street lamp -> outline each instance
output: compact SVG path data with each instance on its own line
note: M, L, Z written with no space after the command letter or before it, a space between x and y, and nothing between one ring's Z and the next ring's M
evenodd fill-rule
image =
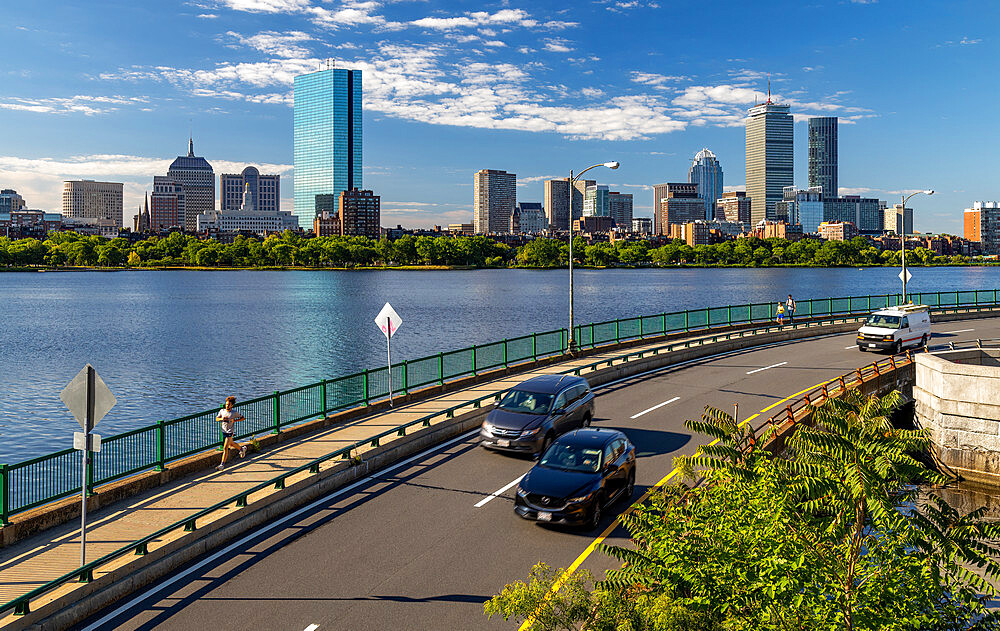
M574 331L574 292L573 269L573 198L574 184L583 174L592 169L598 167L603 166L613 170L619 168L620 164L616 161L598 163L586 168L574 176L572 169L570 173L568 190L569 246L569 322L568 349L572 354L576 349L576 343Z
M907 285L905 254L905 239L906 235L905 228L905 209L907 201L914 196L920 194L933 195L935 190L924 190L912 193L908 196L902 195L902 206L901 210L902 216L900 235L901 239L901 265L902 269L901 273L902 285L902 304L907 304L907 294L906 283Z

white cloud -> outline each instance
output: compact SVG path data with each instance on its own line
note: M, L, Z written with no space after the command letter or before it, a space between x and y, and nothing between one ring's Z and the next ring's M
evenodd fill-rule
M206 19L217 19L219 16L216 14L206 13L204 14L199 14L198 13L197 18Z
M220 0L217 5L233 10L254 13L292 13L304 11L310 7L310 0Z
M503 47L507 46L505 42L497 40L487 41L483 42L483 45L496 48Z
M982 42L982 38L976 38L974 39L966 37L963 37L959 42L960 45L973 45L978 44Z
M551 175L543 175L539 176L517 177L517 185L520 186L526 184L538 182L547 180L556 179L560 177L566 177L565 175L561 176Z
M46 114L74 114L95 115L108 113L117 110L121 106L143 104L149 101L144 97L108 96L95 96L75 95L77 96L33 99L13 97L0 101L0 109L4 109Z
M567 45L570 43L565 40L561 39L554 39L545 43L544 50L551 52L565 53L570 52L574 49Z
M229 30L226 34L241 44L255 49L266 54L286 58L301 58L310 56L310 51L299 44L315 41L311 35L300 31L290 31L282 33L271 31L264 31L251 36L245 36Z
M580 90L580 93L587 98L602 98L605 94L603 90L596 88L589 87L585 87Z
M667 75L637 71L631 71L630 76L632 82L653 87L664 90L669 89L665 84L670 83L689 80L689 77L678 75Z

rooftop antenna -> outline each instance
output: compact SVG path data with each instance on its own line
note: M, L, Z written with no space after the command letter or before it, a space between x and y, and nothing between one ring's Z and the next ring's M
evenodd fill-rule
M326 69L328 70L336 67L335 61L331 58L327 58L325 61L326 65Z
M772 104L771 97L771 80L770 73L768 73L768 95L767 104Z

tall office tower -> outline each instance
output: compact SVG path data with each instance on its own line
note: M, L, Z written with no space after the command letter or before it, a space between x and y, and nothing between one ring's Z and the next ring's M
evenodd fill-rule
M810 188L818 186L822 188L824 197L835 197L839 195L838 188L838 117L815 117L808 120L808 183Z
M750 198L748 198L745 191L735 191L723 193L721 198L716 200L716 205L717 219L721 221L738 222L750 223L751 207Z
M584 199L582 216L595 216L606 217L610 216L610 202L609 198L610 192L609 187L605 185L598 185L594 184L586 188Z
M751 222L755 225L765 219L775 219L775 204L782 200L784 187L794 185L793 119L788 105L773 104L769 97L767 102L750 109L745 128L746 164L746 180L747 194L751 199Z
M511 224L511 232L517 234L540 234L547 229L547 223L545 214L542 203L536 202L517 202L512 215Z
M811 187L806 190L800 190L793 186L785 187L783 194L783 200L776 204L776 215L778 219L790 224L801 224L803 233L815 233L820 225L824 220L824 207L822 187Z
M24 209L25 205L24 199L14 189L4 189L0 191L0 213L8 213L18 211Z
M380 221L380 196L376 196L371 190L350 189L352 190L342 191L339 198L339 206L340 234L365 236L374 239L379 239L381 230Z
M705 219L716 219L716 200L722 197L723 191L723 170L716 157L709 149L705 148L696 154L688 173L688 182L699 184L699 197L704 200L705 208Z
M609 193L609 207L610 215L615 223L616 227L626 231L632 231L633 209L633 194L624 194L613 191Z
M317 212L315 203L317 194L332 194L339 197L342 191L362 188L362 71L337 68L331 68L295 77L293 102L294 136L294 212L301 226L311 226Z
M913 213L912 208L903 208L902 204L896 204L889 208L883 209L884 217L883 230L887 232L892 232L896 234L913 234Z
M667 183L654 186L654 191L663 195L657 199L654 208L654 234L661 235L666 235L670 234L669 224L682 224L704 219L704 201L699 197L698 184L690 183Z
M556 231L569 231L569 188L568 184L569 178L559 178L545 181L543 203L549 225L549 230ZM572 219L579 219L583 214L584 199L587 187L596 185L596 180L576 180L574 184L572 199Z
M1000 202L992 201L973 202L972 208L964 209L964 237L969 240L980 243L984 255L1000 254Z
M240 210L243 203L244 188L249 187L253 207L259 211L271 212L279 210L280 190L280 175L261 175L258 169L252 166L248 166L239 174L220 174L220 211Z
M153 184L153 192L150 199L149 226L151 230L158 231L174 228L185 229L187 212L186 188L169 177L155 176Z
M873 198L864 198L853 195L846 196L824 197L823 205L824 222L852 222L860 233L881 233L884 225L884 209L880 200Z
M64 217L98 219L112 220L118 228L123 227L123 183L101 182L90 180L64 181L62 200L62 213Z
M516 174L500 170L484 169L475 173L474 180L474 211L473 220L475 234L494 233L506 233L510 231L511 218L516 200Z
M195 156L193 148L193 138L189 138L189 150L187 156L178 156L171 164L165 177L183 187L186 201L185 214L181 219L181 226L184 230L193 232L197 230L197 214L212 212L215 208L215 181L214 170L204 157Z

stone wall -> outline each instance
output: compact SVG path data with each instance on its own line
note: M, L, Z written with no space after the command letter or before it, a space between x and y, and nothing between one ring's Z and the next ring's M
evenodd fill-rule
M915 402L915 420L918 426L927 430L942 463L966 479L994 486L1000 486L1000 353L996 350L968 349L917 355L915 384L913 390Z

